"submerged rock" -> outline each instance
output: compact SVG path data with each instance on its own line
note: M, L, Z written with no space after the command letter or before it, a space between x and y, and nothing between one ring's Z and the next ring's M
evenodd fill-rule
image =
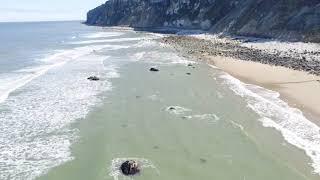
M200 162L202 163L206 163L208 161L206 159L202 158L200 158Z
M187 75L191 75L191 73L186 73Z
M99 81L101 79L95 76L89 76L91 77L87 78L88 80L95 81Z
M158 69L153 67L149 69L151 70L150 71L154 72L158 72L160 70Z
M120 168L122 173L127 176L130 176L135 175L140 172L140 170L137 162L132 160L127 160L129 161L125 161L124 164L123 162Z

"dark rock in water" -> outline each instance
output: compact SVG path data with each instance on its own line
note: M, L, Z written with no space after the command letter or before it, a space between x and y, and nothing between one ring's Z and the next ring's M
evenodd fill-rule
M159 149L159 146L154 146L153 149Z
M123 174L127 176L130 176L135 175L140 172L140 170L137 162L132 160L127 160L129 161L126 161L122 164L120 168Z
M190 67L194 66L192 64L188 64L189 68Z
M101 79L95 76L89 76L91 77L87 78L88 80L95 81L99 81Z
M187 75L191 75L191 73L186 73Z
M156 68L150 68L150 71L154 72L158 72L160 70Z
M169 107L168 110L172 111L177 109L173 107Z

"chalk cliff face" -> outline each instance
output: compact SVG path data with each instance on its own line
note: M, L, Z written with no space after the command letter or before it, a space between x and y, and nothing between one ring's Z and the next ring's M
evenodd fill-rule
M137 28L160 27L168 27L190 29L199 29L206 30L217 33L226 33L226 34L277 38L291 40L300 40L305 41L320 42L320 0L109 0L104 4L88 12L86 23L90 25L105 26L112 26L123 25Z

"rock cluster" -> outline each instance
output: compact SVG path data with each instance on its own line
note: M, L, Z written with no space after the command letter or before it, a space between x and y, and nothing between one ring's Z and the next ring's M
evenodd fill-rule
M296 52L285 52L277 51L271 52L264 50L257 49L240 46L241 42L237 40L230 39L226 40L219 40L213 41L187 36L170 36L161 39L163 43L169 44L179 51L184 55L195 56L199 59L205 59L205 55L216 56L220 56L231 57L243 60L250 61L258 62L266 64L285 67L297 70L309 72L311 74L320 75L320 52L313 51L300 53Z
M137 162L132 160L127 160L129 161L124 161L126 162L122 163L120 169L123 174L127 176L130 176L135 175L140 172L140 170Z

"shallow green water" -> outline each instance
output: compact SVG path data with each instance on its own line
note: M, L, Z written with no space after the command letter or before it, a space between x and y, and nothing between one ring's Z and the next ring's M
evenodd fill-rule
M302 152L287 144L278 132L272 129L265 128L256 120L260 118L246 106L246 103L218 79L214 79L222 72L204 65L198 64L195 69L182 65L161 65L159 73L152 73L148 71L152 64L135 62L127 64L119 69L121 77L112 81L114 89L106 95L103 104L89 114L86 119L79 120L74 126L79 129L79 139L72 147L72 153L75 159L63 165L53 169L46 175L38 179L53 180L61 179L76 180L94 180L115 179L110 174L111 161L117 158L139 158L146 159L156 167L152 168L144 168L140 174L132 179L151 180L163 179L180 180L210 179L229 180L288 180L319 179L319 177L311 174L312 169L306 165L309 161ZM190 110L178 114L166 109L171 106L180 106ZM204 114L208 114L206 118L200 118ZM118 179L128 179L120 175ZM185 75L190 71L192 75Z
M77 22L44 22L42 23L6 23L1 25L1 35L5 43L0 47L3 51L0 68L0 180L71 180L164 179L177 180L181 179L258 180L272 180L276 179L293 180L320 180L319 176L311 173L314 171L320 174L320 128L304 117L301 111L293 109L280 99L278 94L256 86L244 84L221 71L203 64L194 64L195 68L187 67L188 62L171 48L160 43L156 39L164 35L109 28L88 27ZM127 159L136 159L142 167L141 175L125 178L119 174L119 165ZM96 82L88 81L87 77L95 75L101 79ZM160 68L160 72L154 73L148 71L153 66Z

